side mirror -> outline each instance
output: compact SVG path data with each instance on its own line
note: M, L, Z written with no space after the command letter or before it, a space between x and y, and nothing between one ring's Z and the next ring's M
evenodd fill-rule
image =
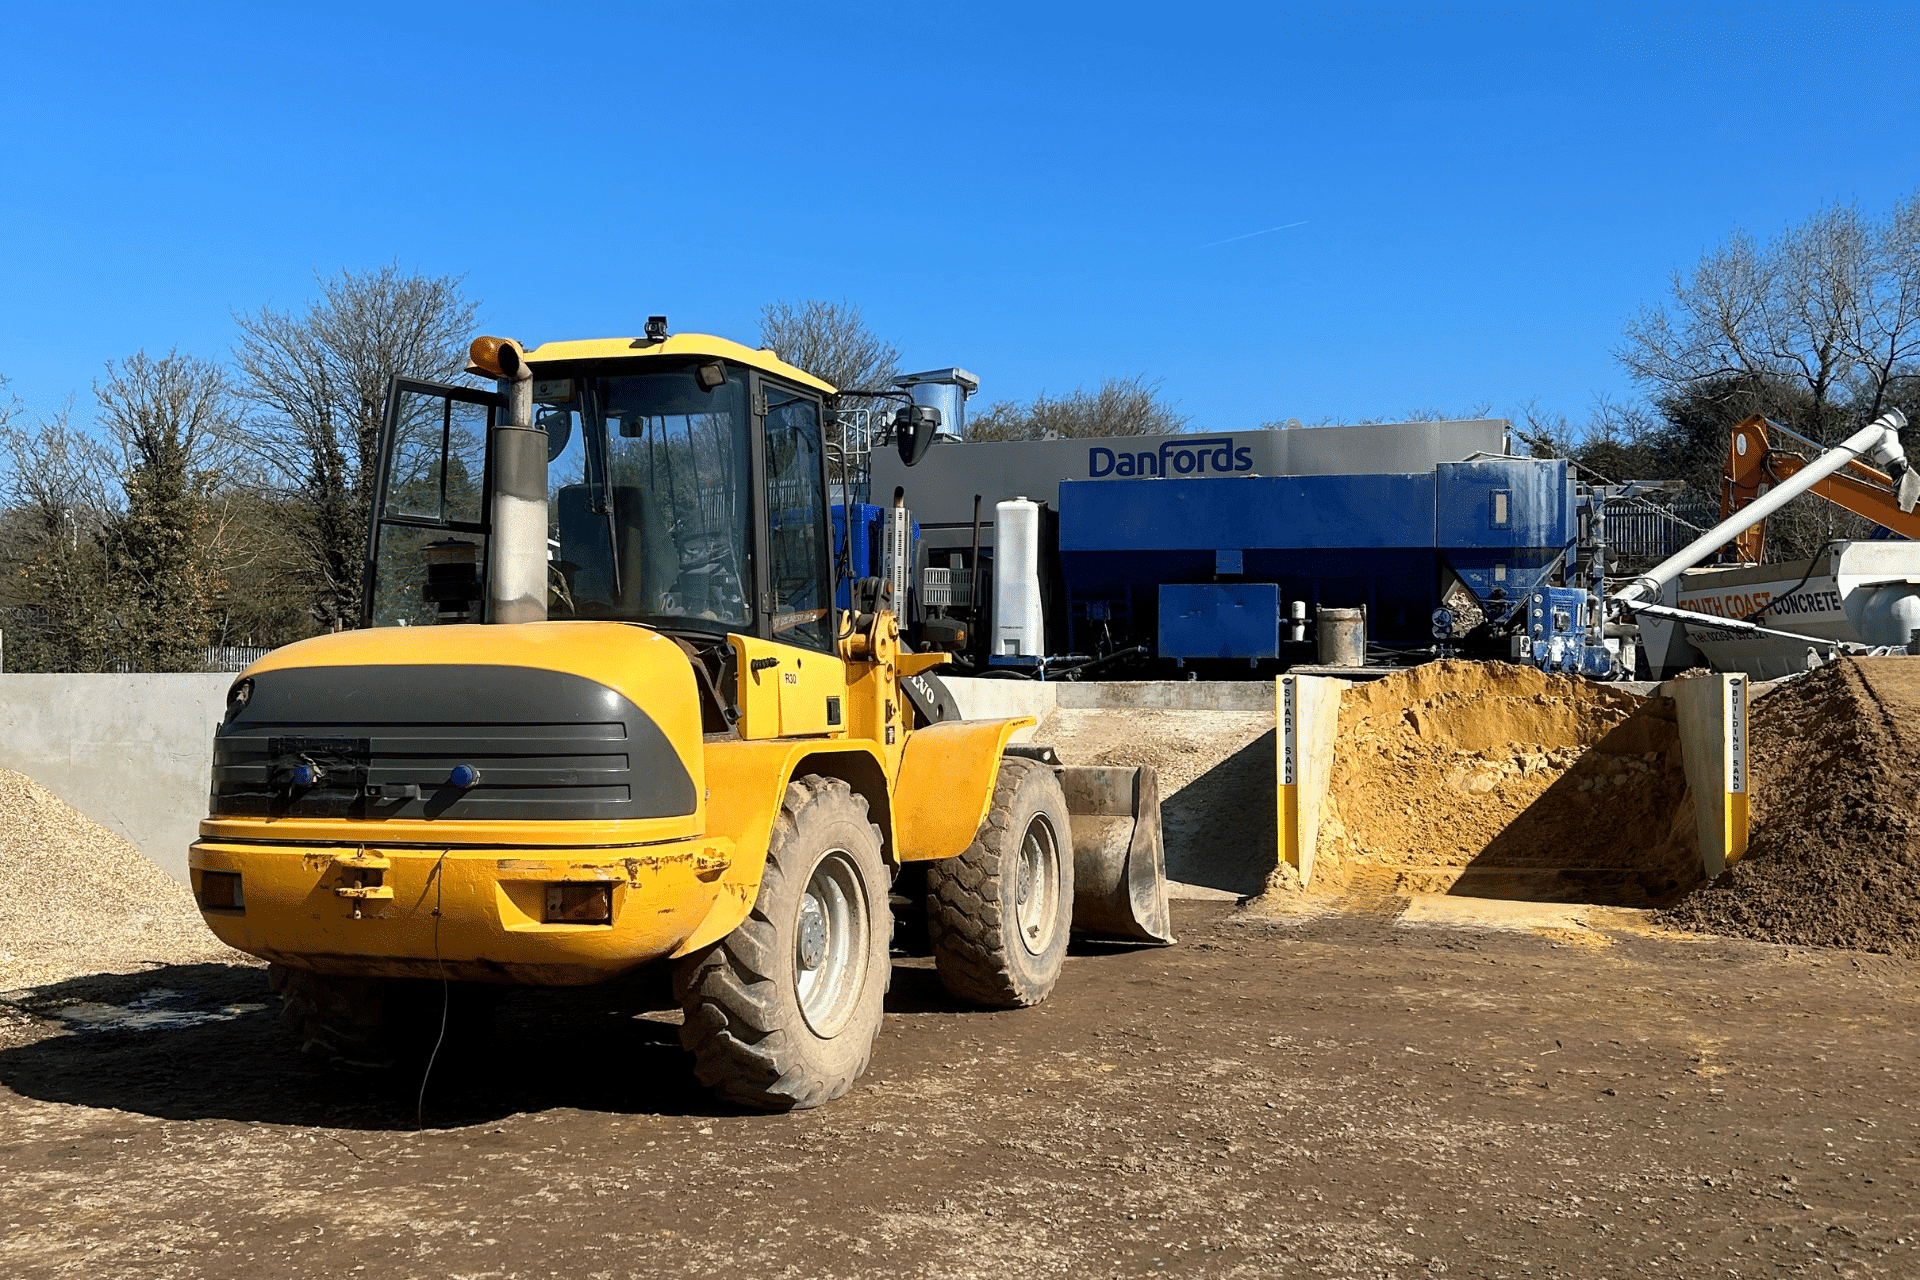
M570 442L573 426L573 413L565 408L542 405L535 424L546 431L548 437L547 460L550 465L556 461Z
M932 406L913 405L899 410L894 417L893 424L896 446L903 463L909 467L917 465L931 446L942 421L940 411Z

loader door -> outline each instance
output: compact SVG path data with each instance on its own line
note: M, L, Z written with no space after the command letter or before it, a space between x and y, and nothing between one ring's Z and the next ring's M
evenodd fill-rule
M827 493L821 422L822 416L819 398L762 380L756 396L764 435L763 480L755 489L764 495L767 542L765 595L768 635L778 641L831 653L835 647Z
M492 391L397 378L391 381L372 497L361 612L363 626L430 625L439 621L484 622L491 477L487 449L491 428L505 400Z

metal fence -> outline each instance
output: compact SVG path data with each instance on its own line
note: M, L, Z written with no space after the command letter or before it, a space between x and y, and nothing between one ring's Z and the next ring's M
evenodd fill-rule
M238 646L217 646L206 649L203 671L217 673L224 672L235 673L241 671L270 652L270 647Z
M271 646L215 646L206 649L198 671L204 673L238 673L271 651ZM117 675L148 674L144 667L127 658L113 658L106 661L101 668L103 673Z
M1604 508L1605 533L1610 555L1624 560L1656 562L1676 553L1719 519L1719 507L1696 499L1662 505L1639 498L1621 498L1607 501Z

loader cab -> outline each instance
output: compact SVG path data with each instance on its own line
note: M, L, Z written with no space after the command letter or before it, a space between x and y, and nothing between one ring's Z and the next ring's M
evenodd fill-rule
M724 650L727 634L744 634L832 653L836 639L823 422L829 386L763 352L702 334L550 343L526 353L533 376L533 425L545 432L548 459L547 604L549 619L613 620L649 626L702 651ZM485 622L492 476L484 445L505 401L493 391L396 379L389 405L369 548L363 622L371 626L412 626L443 622Z

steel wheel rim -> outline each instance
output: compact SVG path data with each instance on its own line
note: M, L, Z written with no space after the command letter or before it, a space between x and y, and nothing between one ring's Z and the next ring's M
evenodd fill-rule
M1057 839L1045 816L1036 814L1022 837L1017 866L1015 920L1022 944L1029 953L1036 956L1045 954L1053 943L1060 917L1060 857Z
M867 905L857 865L845 849L832 849L821 858L810 875L798 909L794 956L794 991L803 1016L815 1034L829 1038L843 1029L854 1013L863 983L869 927Z

